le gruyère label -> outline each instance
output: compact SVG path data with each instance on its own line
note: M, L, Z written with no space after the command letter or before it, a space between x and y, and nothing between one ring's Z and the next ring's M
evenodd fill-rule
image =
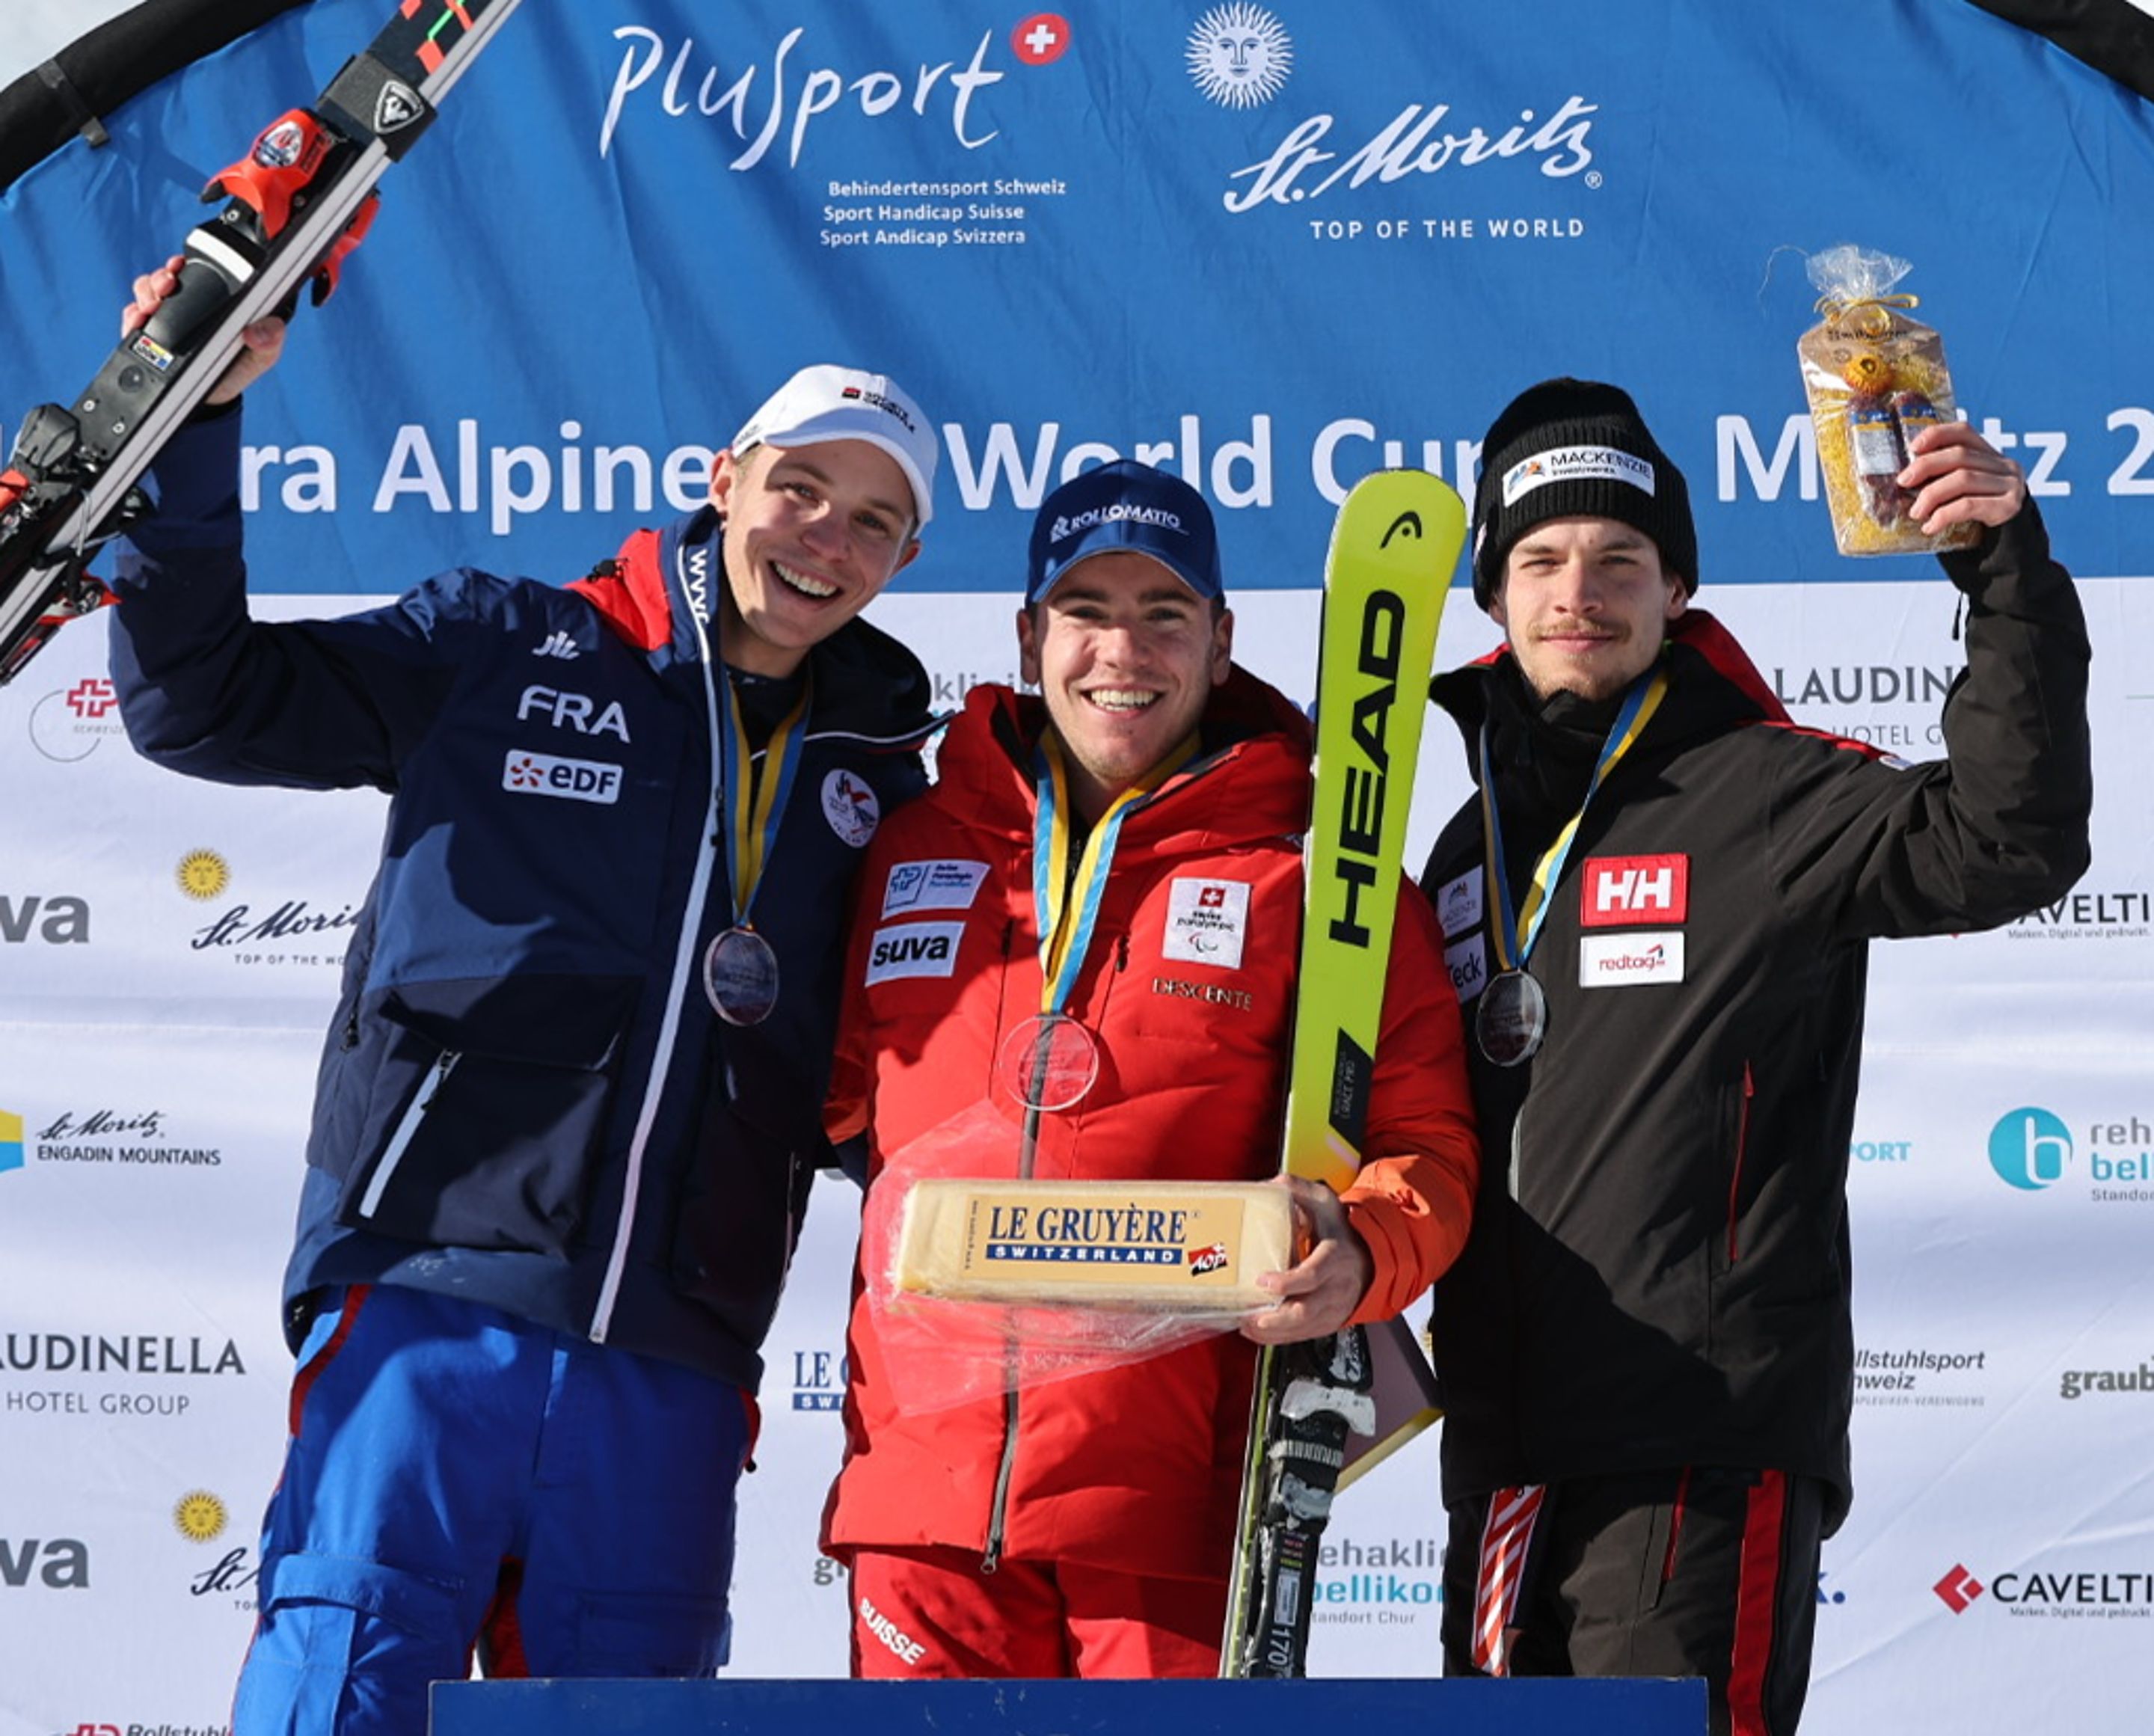
M1253 1286L1254 1276L1292 1264L1292 1200L1283 1188L1256 1183L975 1181L938 1177L915 1183L906 1205L898 1256L898 1288L928 1295L1098 1302L1117 1301L1195 1310L1258 1305L1274 1299Z

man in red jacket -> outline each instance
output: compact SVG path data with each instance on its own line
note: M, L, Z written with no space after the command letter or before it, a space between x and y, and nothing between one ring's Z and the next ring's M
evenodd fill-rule
M1300 914L1311 741L1304 718L1282 695L1234 666L1211 513L1193 488L1149 467L1123 461L1080 475L1049 496L1036 517L1018 636L1023 676L1041 696L977 687L941 748L936 789L886 822L863 868L829 1120L834 1139L869 1132L870 1192L850 1330L846 1458L825 1510L825 1549L852 1566L855 1674L870 1677L1208 1676L1217 1672L1256 1345L1311 1338L1398 1313L1447 1268L1463 1243L1478 1165L1458 1019L1431 911L1409 888L1396 925L1360 1176L1345 1195L1291 1182L1309 1252L1268 1284L1278 1300L1231 1331L1131 1339L1074 1361L1020 1336L942 1359L975 1376L970 1385L930 1391L933 1331L889 1307L880 1228L909 1183L926 1175L1247 1182L1276 1173ZM1011 1061L1053 1050L1052 1077Z

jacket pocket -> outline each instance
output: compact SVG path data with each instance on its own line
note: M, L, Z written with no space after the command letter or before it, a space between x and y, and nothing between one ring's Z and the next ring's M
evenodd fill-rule
M759 1345L775 1312L804 1218L818 1152L797 1148L787 1136L758 1125L743 1115L737 1105L711 1106L699 1131L696 1160L685 1182L673 1240L672 1278L677 1291L715 1312L742 1343Z
M641 988L640 978L549 977L408 985L390 992L371 1011L383 1051L372 1080L356 1161L345 1176L337 1220L345 1225L426 1245L564 1254L582 1221L614 1085L620 1043Z
M1719 1162L1701 1167L1706 1196L1696 1204L1704 1242L1702 1250L1702 1349L1709 1356L1716 1353L1738 1267L1743 1258L1743 1208L1752 1153L1755 1074L1747 1059L1739 1075L1718 1089L1712 1136Z

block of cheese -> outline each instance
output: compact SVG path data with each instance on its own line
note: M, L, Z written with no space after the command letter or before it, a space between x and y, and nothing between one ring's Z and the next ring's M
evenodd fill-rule
M1259 1274L1283 1270L1294 1263L1292 1201L1285 1188L1259 1182L1034 1181L932 1178L914 1182L902 1208L894 1276L898 1291L933 1297L1030 1303L1064 1303L1197 1314L1254 1310L1274 1299L1253 1282Z

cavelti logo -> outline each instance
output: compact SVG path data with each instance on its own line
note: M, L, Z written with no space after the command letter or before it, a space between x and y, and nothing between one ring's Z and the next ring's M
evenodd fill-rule
M1245 0L1233 0L1233 3L1215 6L1198 20L1190 35L1187 54L1189 73L1198 89L1208 99L1232 109L1253 108L1273 99L1284 85L1292 70L1293 49L1287 33L1271 13Z
M1956 1564L1933 1586L1934 1592L1956 1615L1963 1612L1983 1593L1985 1587L1963 1565Z
M2056 1570L2026 1569L1994 1572L1986 1586L1963 1565L1955 1564L1932 1588L1956 1616L1964 1613L1985 1595L2014 1617L2075 1619L2121 1617L2144 1621L2154 1616L2154 1575L2140 1567L2078 1566Z
M2073 1143L2069 1129L2061 1119L2044 1107L2027 1106L2010 1111L1995 1124L1988 1143L1992 1168L2008 1185L2030 1192L2044 1190L2062 1180L2073 1156Z

